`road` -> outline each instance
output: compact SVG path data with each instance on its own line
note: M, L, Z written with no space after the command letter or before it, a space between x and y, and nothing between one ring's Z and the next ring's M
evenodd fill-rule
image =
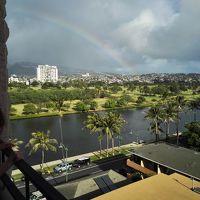
M113 169L113 170L122 168L126 164L127 156L120 156L122 157L117 157L113 159L109 159L104 162L94 163L92 163L88 166L83 166L80 168L73 168L67 175L68 182L84 177L94 174L99 172L108 170ZM55 174L49 175L44 177L49 183L55 186L61 184L65 182L66 178L66 172L64 172L60 174ZM25 185L24 181L19 181L21 182L17 182L16 185L20 190L21 192L25 194ZM29 188L30 188L30 192L32 192L36 190L34 186L30 183Z

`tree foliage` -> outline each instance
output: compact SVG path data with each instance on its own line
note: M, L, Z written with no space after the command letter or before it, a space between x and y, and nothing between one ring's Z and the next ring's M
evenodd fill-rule
M104 107L107 108L112 108L112 109L116 107L116 103L117 104L115 99L113 98L109 98L111 99L108 99L105 103Z
M166 136L166 141L169 137L170 131L170 124L172 121L173 123L176 117L176 115L175 108L173 102L168 101L163 105L162 106L162 111L161 116L162 114L162 119L164 123L166 126L166 132L165 130Z
M162 131L163 133L163 131L160 125L161 125L162 121L162 111L160 106L153 106L155 107L151 107L147 112L145 118L149 119L150 121L150 129L149 127L150 132L154 134L157 142L159 140L159 136Z
M54 151L54 153L57 149L56 146L58 142L57 141L56 139L52 139L49 134L45 134L44 132L37 131L39 132L33 132L31 138L27 144L26 147L29 147L30 149L29 155L30 154L37 152L39 150L41 150L42 155L41 168L42 170L45 158L45 151Z
M98 133L99 135L98 139L101 141L104 135L107 139L107 155L108 157L109 139L113 140L112 141L112 152L114 156L114 139L115 135L120 135L121 129L125 123L125 121L121 115L117 113L113 112L109 112L104 115L99 115L98 113L94 113L90 115L88 115L87 119L84 123L86 128L90 130L91 133ZM101 149L101 145L100 143L100 147Z
M35 105L31 103L24 105L23 112L25 114L33 114L37 113L37 109Z
M139 104L143 103L145 101L145 97L141 96L140 95L137 99L136 103Z
M196 114L198 109L199 111L200 107L200 98L193 100L188 103L188 106L189 110L192 110L194 114L194 121L196 121Z
M90 110L90 105L83 102L84 101L80 101L76 103L74 108L76 111L87 112Z
M16 115L17 109L15 107L11 106L10 111L10 113L9 113L11 116Z
M200 150L200 122L192 122L185 125L186 130L187 129L183 134L187 139L188 144L191 146L196 148Z
M102 141L103 137L102 126L102 117L97 113L93 113L87 116L87 119L84 123L85 127L89 130L91 134L98 134L98 138L100 149L100 156L101 158L102 150Z

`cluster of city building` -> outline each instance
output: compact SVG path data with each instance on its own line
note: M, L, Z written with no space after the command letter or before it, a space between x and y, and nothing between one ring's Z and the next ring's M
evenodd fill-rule
M24 83L28 85L29 84L34 81L37 81L42 83L47 82L55 82L55 84L58 80L58 70L57 66L43 65L38 65L36 69L36 77L30 78L24 76L20 77L14 74L9 77L9 83L13 82Z
M42 83L47 82L52 82L56 83L58 81L62 82L66 82L79 80L88 81L86 82L99 81L104 82L109 84L112 83L116 83L131 82L135 81L143 83L174 82L184 82L199 81L200 79L200 74L169 74L165 73L159 74L154 73L150 74L136 75L125 74L97 73L80 73L64 75L58 75L58 67L56 66L52 66L45 64L47 65L38 65L36 68L36 76L34 77L18 76L14 74L9 77L9 83L15 82L29 84L35 81Z

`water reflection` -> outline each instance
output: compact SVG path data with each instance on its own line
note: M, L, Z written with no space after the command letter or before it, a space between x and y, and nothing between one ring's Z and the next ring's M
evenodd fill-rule
M62 119L63 143L69 148L68 155L72 156L92 151L99 150L99 145L97 135L91 135L88 130L85 129L83 123L86 119L87 113L81 114L72 114L63 116ZM11 121L10 135L24 141L24 143L21 148L25 158L30 164L35 164L40 162L41 153L38 152L30 156L28 154L28 149L25 148L25 144L27 143L30 138L32 132L40 131L44 131L46 134L49 129L51 137L56 138L60 144L60 133L59 116L55 116L53 117L37 118L33 119L15 120ZM148 132L149 122L148 120L144 119L145 113L147 109L133 109L131 110L122 110L118 111L124 118L127 122L122 130L122 133L120 141L121 144L125 144L133 142L139 140L150 141L155 139L155 136ZM184 112L181 116L180 130L182 131L184 128L184 124L190 122L193 118L193 114L190 112ZM46 161L49 161L57 159L62 158L62 153L59 148L57 153L51 152L46 152ZM175 125L171 125L170 132L175 134ZM106 138L103 138L102 144L105 148L106 144ZM199 111L196 118L198 119L200 118ZM118 139L116 137L116 147L118 143ZM166 134L162 134L163 139Z

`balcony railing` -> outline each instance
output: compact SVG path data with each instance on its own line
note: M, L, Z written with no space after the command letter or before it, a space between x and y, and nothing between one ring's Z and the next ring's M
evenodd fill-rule
M19 200L28 200L30 197L30 191L29 184L32 183L43 195L46 199L51 200L66 200L66 198L61 194L50 184L37 172L28 164L27 164L25 160L21 159L14 163L17 168L24 174L25 180L25 194L21 194L23 193L17 188L15 184L10 178L7 174L2 175L0 178L14 199ZM2 155L3 159L5 155L8 157L14 151L10 148L9 148L2 151L3 157ZM0 143L2 142L0 139Z

